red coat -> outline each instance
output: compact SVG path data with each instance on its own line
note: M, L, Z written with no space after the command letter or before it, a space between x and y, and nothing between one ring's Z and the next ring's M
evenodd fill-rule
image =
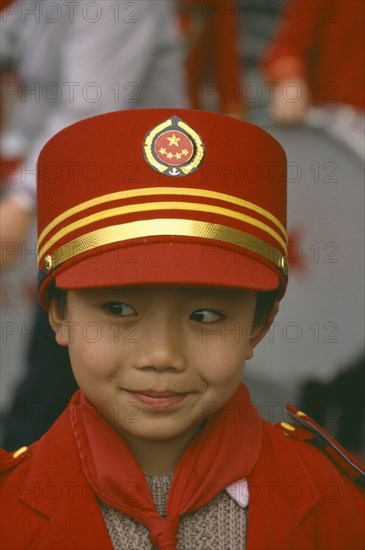
M364 549L364 500L360 491L348 477L344 474L323 454L308 442L286 437L282 431L263 421L263 434L260 454L249 480L249 508L246 550L321 549ZM67 409L46 435L38 442L14 459L12 454L4 453L2 462L3 476L2 486L1 541L2 550L32 549L43 550L112 550L112 545L94 494L83 472L70 421L69 410Z

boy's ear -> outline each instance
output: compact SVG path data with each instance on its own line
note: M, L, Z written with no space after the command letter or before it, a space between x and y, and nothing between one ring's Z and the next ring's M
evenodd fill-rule
M264 322L259 324L255 323L252 329L250 339L250 344L247 359L253 358L253 350L260 341L262 340L269 330L274 319L278 312L279 308L279 302L275 299L270 310L266 316Z
M64 323L65 319L63 308L58 300L52 297L50 300L48 316L50 325L54 332L56 341L59 345L67 347L68 345L68 337L67 339L68 332L67 328Z

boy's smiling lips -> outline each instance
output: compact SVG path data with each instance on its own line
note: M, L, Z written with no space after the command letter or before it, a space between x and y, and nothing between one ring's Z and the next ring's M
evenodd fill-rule
M128 393L137 394L143 395L151 397L168 397L172 396L183 395L191 392L178 392L171 390L160 391L156 390L133 390L125 389Z
M131 390L124 390L126 391L139 402L148 408L159 409L161 410L170 408L184 400L187 395L192 392L177 392L169 390L162 391L150 390L137 391Z

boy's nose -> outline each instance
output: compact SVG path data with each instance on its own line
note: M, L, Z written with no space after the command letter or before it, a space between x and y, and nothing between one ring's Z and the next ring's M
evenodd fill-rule
M151 323L141 329L137 356L135 359L135 367L139 369L152 369L158 371L162 371L166 370L173 371L181 371L185 369L186 363L186 352L184 338L175 323L166 321L165 323Z

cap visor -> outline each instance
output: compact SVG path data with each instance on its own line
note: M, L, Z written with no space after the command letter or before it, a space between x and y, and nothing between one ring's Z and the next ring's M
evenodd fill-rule
M56 275L56 287L63 289L77 289L99 287L110 287L130 285L156 285L160 284L171 285L226 287L263 291L275 290L279 285L278 274L262 263L235 250L229 250L209 244L197 244L177 242L159 242L142 244L105 251L70 266Z

